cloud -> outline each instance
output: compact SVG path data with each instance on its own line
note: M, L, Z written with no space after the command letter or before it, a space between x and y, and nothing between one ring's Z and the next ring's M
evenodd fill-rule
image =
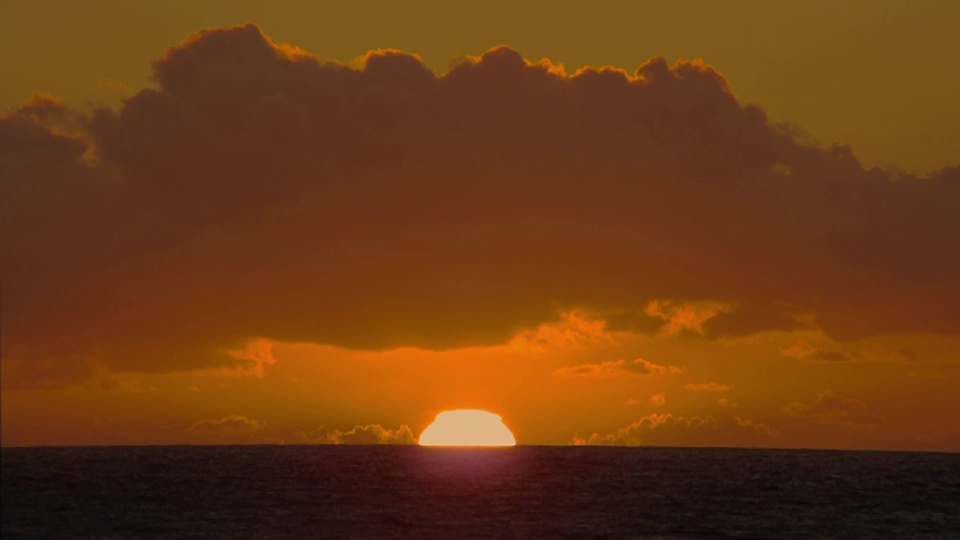
M859 355L855 352L848 352L840 349L830 348L821 348L813 346L806 342L799 342L783 351L783 355L805 361L814 362L847 362L859 359Z
M836 345L818 345L802 340L781 351L783 355L803 361L814 363L833 363L856 362L883 363L915 364L920 359L920 354L913 349L903 348L878 347L861 344L854 348L849 345L844 346Z
M33 361L25 359L4 359L0 365L0 385L3 391L32 390L75 389L132 394L159 392L158 388L139 379L119 376L113 373L101 362L92 358L83 358L68 362L59 362L54 359L47 358Z
M0 364L0 381L3 391L11 391L33 389L55 389L99 382L103 371L102 367L95 362L81 360L70 362L59 362L55 359L50 358L36 359L10 359L4 358Z
M675 366L658 365L641 358L638 358L630 362L624 360L608 361L592 364L585 364L563 367L554 371L552 375L564 377L605 377L631 375L661 375L682 373L682 368Z
M656 406L661 406L665 404L666 399L665 394L659 393L661 394L656 394L652 395L649 399L649 404Z
M403 424L394 431L383 427L379 424L356 425L349 430L343 431L322 426L315 431L302 433L302 439L306 442L314 444L416 444L416 438L408 424Z
M663 334L672 335L688 333L704 335L704 323L714 318L720 314L729 311L730 307L722 303L714 302L682 302L667 300L652 300L643 311L649 316L665 321L660 330Z
M596 344L616 344L615 334L607 330L607 321L576 311L567 311L559 314L559 320L541 324L536 328L521 330L513 336L512 345L532 351L541 352L549 348L568 348Z
M264 377L267 366L277 363L272 353L273 343L264 339L255 339L247 342L244 347L245 348L226 352L236 361L230 367L214 370L215 373L228 375Z
M142 381L134 379L117 379L106 377L100 382L101 390L129 394L155 393L161 391L155 386L146 384Z
M626 446L649 445L678 446L769 446L779 434L764 424L738 416L720 419L710 416L701 417L697 416L690 417L676 416L671 413L652 413L611 434L594 433L587 437L575 436L572 441L574 445L611 445Z
M733 387L730 385L717 383L715 382L709 382L707 383L690 383L685 385L684 388L693 392L724 392L728 391Z
M842 396L828 390L819 394L813 403L805 403L798 401L790 402L782 408L782 412L789 416L812 419L821 424L830 425L871 425L880 424L886 421L884 417L867 412L867 404L860 400Z
M262 428L265 422L253 419L241 415L233 414L218 419L202 420L193 424L188 428L190 431L201 432L227 434L255 434Z
M0 209L2 213L4 297L2 359L66 366L94 361L118 371L258 370L267 364L231 354L257 338L376 350L405 346L439 349L507 342L515 333L552 323L571 310L609 314L609 331L665 332L720 337L814 326L836 339L917 332L956 333L960 327L960 256L955 231L960 230L960 167L946 168L926 178L862 167L847 147L813 145L800 133L769 121L759 106L739 104L724 76L703 62L651 59L631 73L611 68L585 68L570 75L548 61L533 63L503 46L435 75L413 55L391 50L371 51L359 68L324 62L293 46L274 43L254 25L201 31L153 62L154 88L141 89L116 109L83 110L41 97L0 118Z

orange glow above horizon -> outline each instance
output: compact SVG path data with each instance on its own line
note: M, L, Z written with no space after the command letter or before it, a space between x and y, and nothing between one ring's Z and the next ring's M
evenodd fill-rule
M391 3L237 8L193 0L189 19L172 3L102 15L88 6L57 0L43 10L12 0L0 23L0 62L7 84L0 88L0 227L5 233L0 311L0 446L226 444L307 444L540 445L676 446L960 451L960 251L960 162L948 132L960 124L960 77L945 69L960 46L960 3L874 1L871 8L803 4L764 10L742 0L720 8L605 4L555 10L557 25L543 26L539 9L494 2L478 14L434 0L398 9Z
M428 426L420 436L419 441L419 446L472 446L499 447L516 446L515 437L503 422L501 416L483 410L475 409L459 409L439 413L432 424Z

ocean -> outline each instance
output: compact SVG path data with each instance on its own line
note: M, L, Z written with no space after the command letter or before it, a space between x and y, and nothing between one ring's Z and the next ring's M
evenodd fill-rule
M407 446L157 446L2 448L2 537L147 537L492 538L771 537L960 537L960 454L746 449L566 447L523 446L493 449L450 449Z

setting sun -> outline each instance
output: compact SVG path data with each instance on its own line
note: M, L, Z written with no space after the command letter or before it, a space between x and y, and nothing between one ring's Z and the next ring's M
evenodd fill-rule
M515 446L516 442L512 433L503 422L501 416L483 410L471 409L462 409L440 412L432 423L424 430L419 439L419 445L424 446Z

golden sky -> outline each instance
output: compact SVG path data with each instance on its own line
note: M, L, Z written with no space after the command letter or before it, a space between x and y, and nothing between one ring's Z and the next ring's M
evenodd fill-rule
M5 2L0 7L0 181L2 185L2 444L87 444L412 442L439 411L480 407L500 415L521 444L629 444L960 450L960 283L959 75L952 67L960 5L954 2L760 2L504 3Z

